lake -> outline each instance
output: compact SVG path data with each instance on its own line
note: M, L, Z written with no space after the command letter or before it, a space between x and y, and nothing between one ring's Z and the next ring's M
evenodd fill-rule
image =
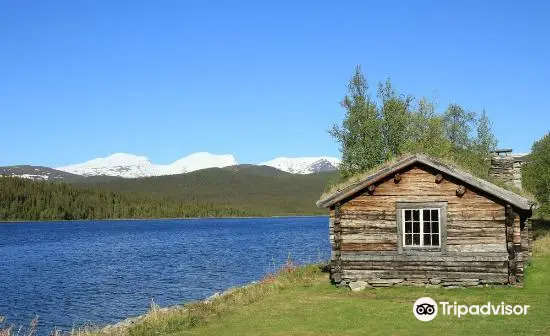
M66 329L88 323L104 325L146 312L152 299L162 307L205 298L216 292L258 280L282 266L289 256L297 263L309 263L329 259L328 217L284 217L278 218L149 220L0 223L0 315L6 316L8 323L27 325L34 316L39 315L41 335L57 327Z

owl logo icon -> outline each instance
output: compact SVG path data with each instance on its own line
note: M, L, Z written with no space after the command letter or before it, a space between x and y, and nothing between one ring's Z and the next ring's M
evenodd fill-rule
M433 320L437 316L438 308L437 303L432 299L428 297L422 297L415 301L413 308L413 313L417 319L421 321L426 322Z

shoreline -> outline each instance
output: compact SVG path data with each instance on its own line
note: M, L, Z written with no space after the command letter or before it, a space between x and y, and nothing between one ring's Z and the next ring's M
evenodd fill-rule
M248 292L256 290L266 286L280 289L289 286L288 282L279 282L282 278L293 277L302 272L309 272L311 276L312 269L316 269L315 274L323 268L324 263L308 263L299 265L291 263L284 266L273 273L266 273L259 279L248 282L244 284L231 287L215 292L209 296L198 300L192 300L178 304L162 307L156 304L151 300L149 309L145 313L135 316L128 317L113 323L98 325L95 330L89 330L82 335L86 336L113 335L127 335L123 333L133 326L145 321L150 318L155 317L161 314L192 312L195 307L202 305L214 305L216 301L223 301L232 295L240 295L246 297ZM273 292L267 292L259 297L270 296ZM249 303L258 300L253 298L249 298ZM231 305L238 307L240 304L231 302Z
M15 223L37 223L60 222L72 222L95 221L142 221L165 220L190 220L213 219L254 219L277 218L298 218L321 217L328 217L328 215L274 215L272 216L250 216L206 217L177 217L155 218L119 218L97 219L56 219L34 220L0 220L0 225L4 224Z
M178 304L163 307L159 306L152 301L151 300L149 309L145 313L135 316L131 316L110 324L99 325L96 332L103 333L124 329L126 329L144 320L152 314L161 313L168 313L176 311L189 311L189 305L198 304L211 304L214 300L221 299L225 296L239 290L246 289L259 284L262 280L255 280L240 286L230 287L220 292L216 292L205 298L197 300L192 300Z

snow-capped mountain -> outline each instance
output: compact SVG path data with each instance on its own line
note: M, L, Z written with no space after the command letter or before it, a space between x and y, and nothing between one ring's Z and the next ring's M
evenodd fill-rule
M189 155L170 164L162 165L151 163L147 157L121 153L114 154L107 157L97 158L83 163L56 168L58 170L85 176L97 176L101 175L112 176L117 176L127 178L134 178L154 176L171 175L191 172L196 170L215 167L223 167L238 164L232 154L218 155L205 152L200 152Z
M220 168L228 166L236 165L238 164L236 160L233 155L229 154L221 155L215 155L205 152L199 152L187 156L176 161L169 165L169 169L165 173L164 175L177 174L184 172L189 172L207 168L211 168L216 167Z
M337 170L340 160L333 157L304 157L298 158L280 157L272 160L260 163L259 165L269 166L294 174L307 174L325 171Z
M232 154L217 155L206 152L200 152L192 154L166 165L158 164L153 164L147 157L122 153L118 153L105 157L98 158L82 163L56 168L57 170L83 176L113 176L127 178L134 178L180 174L213 167L220 168L239 164ZM319 172L336 170L339 164L340 160L332 157L305 157L297 158L282 157L260 163L259 165L270 166L283 171L295 174L307 174Z
M156 167L151 163L147 157L121 153L117 153L106 157L97 158L83 163L55 168L58 170L85 176L96 176L101 175L127 177L127 178L151 176L151 174Z

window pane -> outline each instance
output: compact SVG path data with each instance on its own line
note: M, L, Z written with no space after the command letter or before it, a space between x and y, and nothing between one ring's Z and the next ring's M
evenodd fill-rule
M432 222L432 228L431 232L434 233L439 233L439 223L437 222Z
M430 219L430 210L425 209L424 211L423 209L423 220L425 221L429 221Z
M415 246L415 247L426 246L427 248L432 247L440 247L441 242L440 223L440 209L431 209L404 209L402 221L403 229L403 244L408 247Z
M432 232L430 230L430 222L428 222L424 221L423 226L423 233L428 233Z
M439 246L439 235L437 234L432 234L432 245L435 246Z
M436 209L432 210L431 211L431 220L434 221L438 221L439 219L439 211Z
M413 233L420 233L420 223L419 221L415 221L414 223L413 221Z
M431 245L430 238L430 234L424 234L423 244L426 246L430 246Z

